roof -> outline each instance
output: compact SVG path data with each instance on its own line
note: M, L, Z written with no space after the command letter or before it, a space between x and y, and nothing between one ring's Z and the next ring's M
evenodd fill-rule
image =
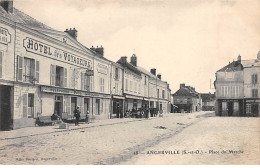
M194 88L189 86L184 86L186 87L182 87L173 94L173 96L188 96L197 97L197 98L199 97L199 93L195 91L195 90Z
M15 22L22 24L28 25L33 27L37 27L47 29L52 29L52 28L40 22L28 15L22 12L15 8L13 8L13 13L9 13L4 10L2 6L0 6L0 15L9 19Z
M210 101L215 99L215 94L207 93L201 93L202 102L203 101Z
M245 67L259 66L260 66L260 61L257 59L253 59L251 60L242 60L242 62L241 62L244 68Z
M131 64L127 62L124 63L124 61L123 63L121 59L120 58L117 62L117 63L126 68L138 75L141 76L141 72L134 66Z
M180 88L180 89L176 91L173 95L174 96L192 96L192 94L189 89L185 88Z
M234 62L230 63L224 67L217 71L218 72L234 71L239 71L243 70L243 65L238 61L232 61Z

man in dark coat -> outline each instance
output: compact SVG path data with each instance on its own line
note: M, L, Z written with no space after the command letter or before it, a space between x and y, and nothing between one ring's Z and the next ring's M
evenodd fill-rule
M80 113L82 112L79 111L79 107L77 107L74 111L74 117L76 118L75 123L75 125L78 125L79 123Z

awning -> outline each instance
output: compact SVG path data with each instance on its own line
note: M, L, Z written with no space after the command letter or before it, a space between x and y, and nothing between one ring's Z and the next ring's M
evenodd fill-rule
M143 98L143 100L148 101L149 101L149 98Z
M131 95L126 95L126 98L130 99L134 99L143 100L143 97L139 97Z
M123 96L113 95L113 98L118 99L125 99L125 97Z

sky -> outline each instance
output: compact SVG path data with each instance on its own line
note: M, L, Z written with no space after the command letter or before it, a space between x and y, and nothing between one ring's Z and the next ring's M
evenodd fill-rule
M242 60L251 59L256 59L258 51L260 51L260 0L43 0L14 0L14 6L18 9L56 30L63 31L67 28L76 28L78 31L78 41L87 47L103 45L104 49L104 56L113 61L117 61L122 56L127 56L129 61L134 52L137 57L137 65L147 69L156 68L158 73L162 74L162 80L169 82L172 93L177 91L181 82L196 88L196 91L203 93L214 92L214 85L209 83L215 81L215 72L234 60L236 60L240 53Z

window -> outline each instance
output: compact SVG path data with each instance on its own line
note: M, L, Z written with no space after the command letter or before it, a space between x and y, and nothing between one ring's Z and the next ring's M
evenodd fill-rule
M24 59L22 60L23 59L22 58L18 56L19 60L18 61L18 79L22 80L23 78L23 81L32 83L37 82L39 82L39 61L35 61L34 59L24 57ZM24 75L22 75L22 74L24 70ZM22 61L23 61L23 65L22 62Z
M246 104L246 113L251 113L251 104Z
M253 74L252 76L251 74L252 84L257 84L258 82L257 74Z
M227 109L227 102L222 102L222 110L224 113Z
M81 75L81 89L84 90L90 91L90 79L91 81L90 76L86 76L86 73L82 72Z
M257 98L258 96L258 89L252 89L252 96L253 98Z
M228 86L221 86L221 93L222 97L227 97L228 95Z
M3 65L3 53L4 52L0 51L0 78L2 78L2 77L3 67L2 69Z
M134 91L136 94L137 90L137 82L134 82Z
M166 91L162 90L162 97L164 100L165 96L165 92Z
M157 98L159 98L159 89L157 89Z
M233 79L234 72L233 74L233 72L229 67L226 71L226 78L229 79Z
M147 85L147 76L145 76L145 80L144 85Z
M119 69L117 68L115 68L115 79L118 80L119 78Z
M133 91L132 88L133 90L132 85L132 81L130 81L130 89L131 93Z
M239 97L239 86L234 86L230 87L232 88L231 96L236 98Z
M115 83L115 93L118 94L118 83Z
M128 79L126 79L125 82L125 90L128 91Z
M100 92L104 92L104 78L100 78Z
M51 85L56 86L67 87L67 70L66 68L54 65L51 65L51 78L50 82L51 80Z

